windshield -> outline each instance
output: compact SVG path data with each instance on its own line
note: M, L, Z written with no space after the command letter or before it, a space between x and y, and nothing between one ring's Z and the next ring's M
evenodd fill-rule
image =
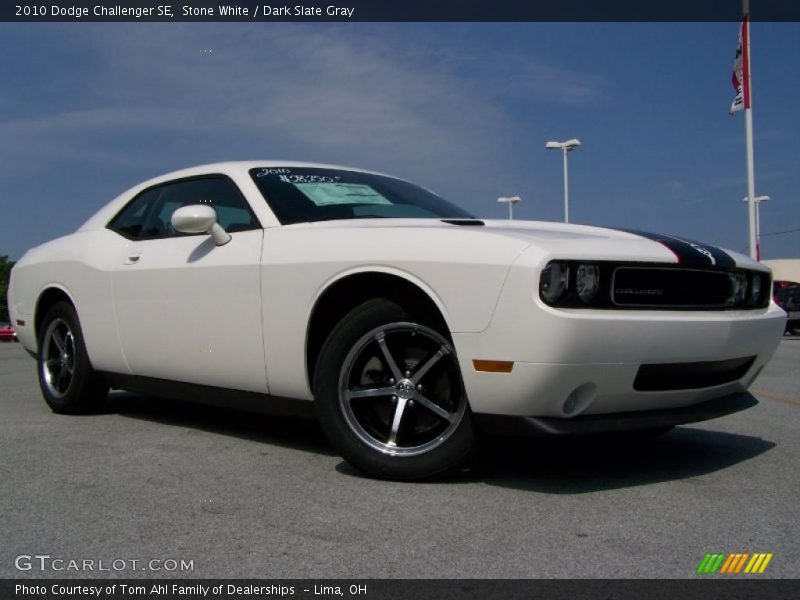
M370 218L474 218L470 214L429 191L408 182L389 177L344 170L300 167L270 167L250 169L251 176L277 218L283 224L343 219Z

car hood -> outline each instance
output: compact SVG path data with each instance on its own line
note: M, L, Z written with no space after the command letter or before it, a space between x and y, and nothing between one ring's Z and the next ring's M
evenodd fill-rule
M752 268L768 271L767 267L742 254L675 236L637 231L606 228L584 225L537 221L457 219L359 219L355 220L336 220L292 225L287 227L307 227L317 229L386 229L395 231L403 228L432 233L436 230L451 232L457 230L464 235L480 238L486 243L491 243L491 238L498 237L520 241L520 251L527 249L536 250L553 258L634 261L651 261L702 267L731 268L735 266Z

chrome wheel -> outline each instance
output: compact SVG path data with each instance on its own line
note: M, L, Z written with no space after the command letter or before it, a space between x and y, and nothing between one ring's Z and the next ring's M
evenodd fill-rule
M42 378L49 392L56 398L63 398L69 390L75 374L75 340L72 331L67 323L59 318L50 322L43 336L41 370L42 368Z
M348 426L358 438L372 448L388 455L413 456L428 452L445 442L457 429L465 414L467 402L455 354L449 342L433 329L409 322L397 322L375 328L364 335L355 343L343 361L339 376L338 394L340 406Z

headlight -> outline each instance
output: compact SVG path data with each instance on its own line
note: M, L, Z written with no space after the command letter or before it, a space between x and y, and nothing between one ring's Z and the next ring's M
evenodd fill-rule
M730 274L731 286L731 295L729 299L729 304L736 305L743 303L747 294L747 277L744 273L739 272Z
M554 304L563 295L567 288L568 282L569 268L566 263L552 262L542 271L540 278L540 294L543 300L549 304Z
M588 264L579 264L576 271L575 282L575 287L579 298L583 303L588 304L594 297L599 289L600 277L600 271L598 265Z
M750 294L750 302L753 304L757 304L761 296L762 286L762 276L757 273L753 275Z

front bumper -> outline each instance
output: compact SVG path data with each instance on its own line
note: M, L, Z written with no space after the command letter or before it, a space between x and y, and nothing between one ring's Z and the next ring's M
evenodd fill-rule
M785 325L785 313L774 303L763 309L718 311L559 309L545 305L538 297L538 284L529 267L513 266L488 327L480 333L452 333L472 413L544 418L576 418L580 415L598 415L679 409L746 391L778 347ZM747 364L732 377L721 381L709 377L695 385L696 368L702 365ZM645 365L676 380L674 387L662 382L648 388L636 385L637 376ZM510 373L476 371L473 360L514 362Z
M758 404L758 400L748 393L739 393L681 408L639 411L635 412L579 416L571 419L483 414L474 414L473 419L479 429L485 433L499 435L530 436L579 435L603 434L666 427L714 419L750 408Z

